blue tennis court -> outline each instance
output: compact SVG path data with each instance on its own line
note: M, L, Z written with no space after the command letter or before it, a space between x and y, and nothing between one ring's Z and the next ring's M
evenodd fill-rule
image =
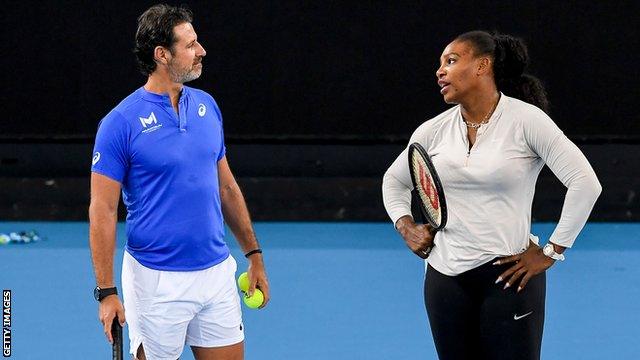
M423 262L407 250L389 223L284 223L256 223L255 228L265 252L265 260L272 290L272 300L267 308L259 311L243 308L246 333L246 359L436 359L422 299ZM94 281L88 245L88 223L2 222L0 233L35 229L48 240L24 245L13 244L0 246L1 288L12 290L12 350L14 359L108 359L110 350L97 319L97 306L92 296ZM553 267L548 276L546 324L543 345L543 359L637 359L640 349L637 339L640 320L640 223L594 223L587 226L568 255L568 260ZM119 277L125 226L120 224L116 264ZM533 231L544 239L552 232L553 224L537 223ZM227 237L241 270L247 266L234 240ZM193 359L189 350L181 359Z

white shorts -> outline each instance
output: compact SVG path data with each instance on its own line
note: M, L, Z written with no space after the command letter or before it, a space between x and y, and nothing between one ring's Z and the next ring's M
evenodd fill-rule
M240 303L235 277L237 266L235 259L230 255L226 260L210 268L197 271L163 271L151 269L142 265L125 251L123 260L122 283L125 312L129 333L131 354L135 356L136 351L142 343L147 360L178 359L185 345L201 347L219 347L235 344L244 340Z

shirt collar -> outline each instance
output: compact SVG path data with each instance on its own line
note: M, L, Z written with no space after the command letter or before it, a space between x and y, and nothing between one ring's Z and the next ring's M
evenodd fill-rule
M501 114L505 107L508 100L507 101L507 96L505 96L501 91L500 94L500 98L492 115L490 116L489 121L490 122L493 118L497 117Z
M138 89L138 91L142 98L146 100L151 102L162 103L170 103L170 96L166 93L159 94L147 91L143 86ZM189 89L187 86L183 86L180 97L179 102L183 102L189 94Z
M500 98L496 107L491 115L488 120L488 124L490 124L498 119L502 113L508 101L508 97L501 92L500 93ZM460 129L465 129L466 125L464 124L460 105L457 105L457 110L455 110L455 120L459 125Z

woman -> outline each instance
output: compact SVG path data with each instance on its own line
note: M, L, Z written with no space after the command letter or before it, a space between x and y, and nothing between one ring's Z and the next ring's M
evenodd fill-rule
M385 206L398 231L410 249L421 258L428 247L434 246L428 258L424 289L425 303L439 359L539 359L544 319L545 271L563 257L562 252L571 246L584 225L601 190L595 174L585 157L545 113L549 104L540 81L524 72L529 58L522 40L506 35L493 35L480 31L472 31L459 36L444 49L436 75L445 103L457 105L420 125L409 141L421 143L431 157L444 187L449 216L446 227L434 235L429 226L416 224L410 214L410 190L412 186L408 168L406 150L401 153L384 175L383 192ZM540 247L535 236L530 236L531 208L537 177L545 163L568 189L560 219L546 246Z

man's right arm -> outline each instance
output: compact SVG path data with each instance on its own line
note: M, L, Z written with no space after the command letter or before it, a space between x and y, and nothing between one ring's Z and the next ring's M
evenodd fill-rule
M113 272L113 263L116 239L117 211L121 187L118 182L95 172L91 172L91 198L89 210L90 226L90 245L97 286L104 288L115 287ZM111 295L101 300L99 308L99 319L103 324L105 334L108 340L112 342L110 330L113 319L117 315L122 325L125 320L123 307L117 295Z

